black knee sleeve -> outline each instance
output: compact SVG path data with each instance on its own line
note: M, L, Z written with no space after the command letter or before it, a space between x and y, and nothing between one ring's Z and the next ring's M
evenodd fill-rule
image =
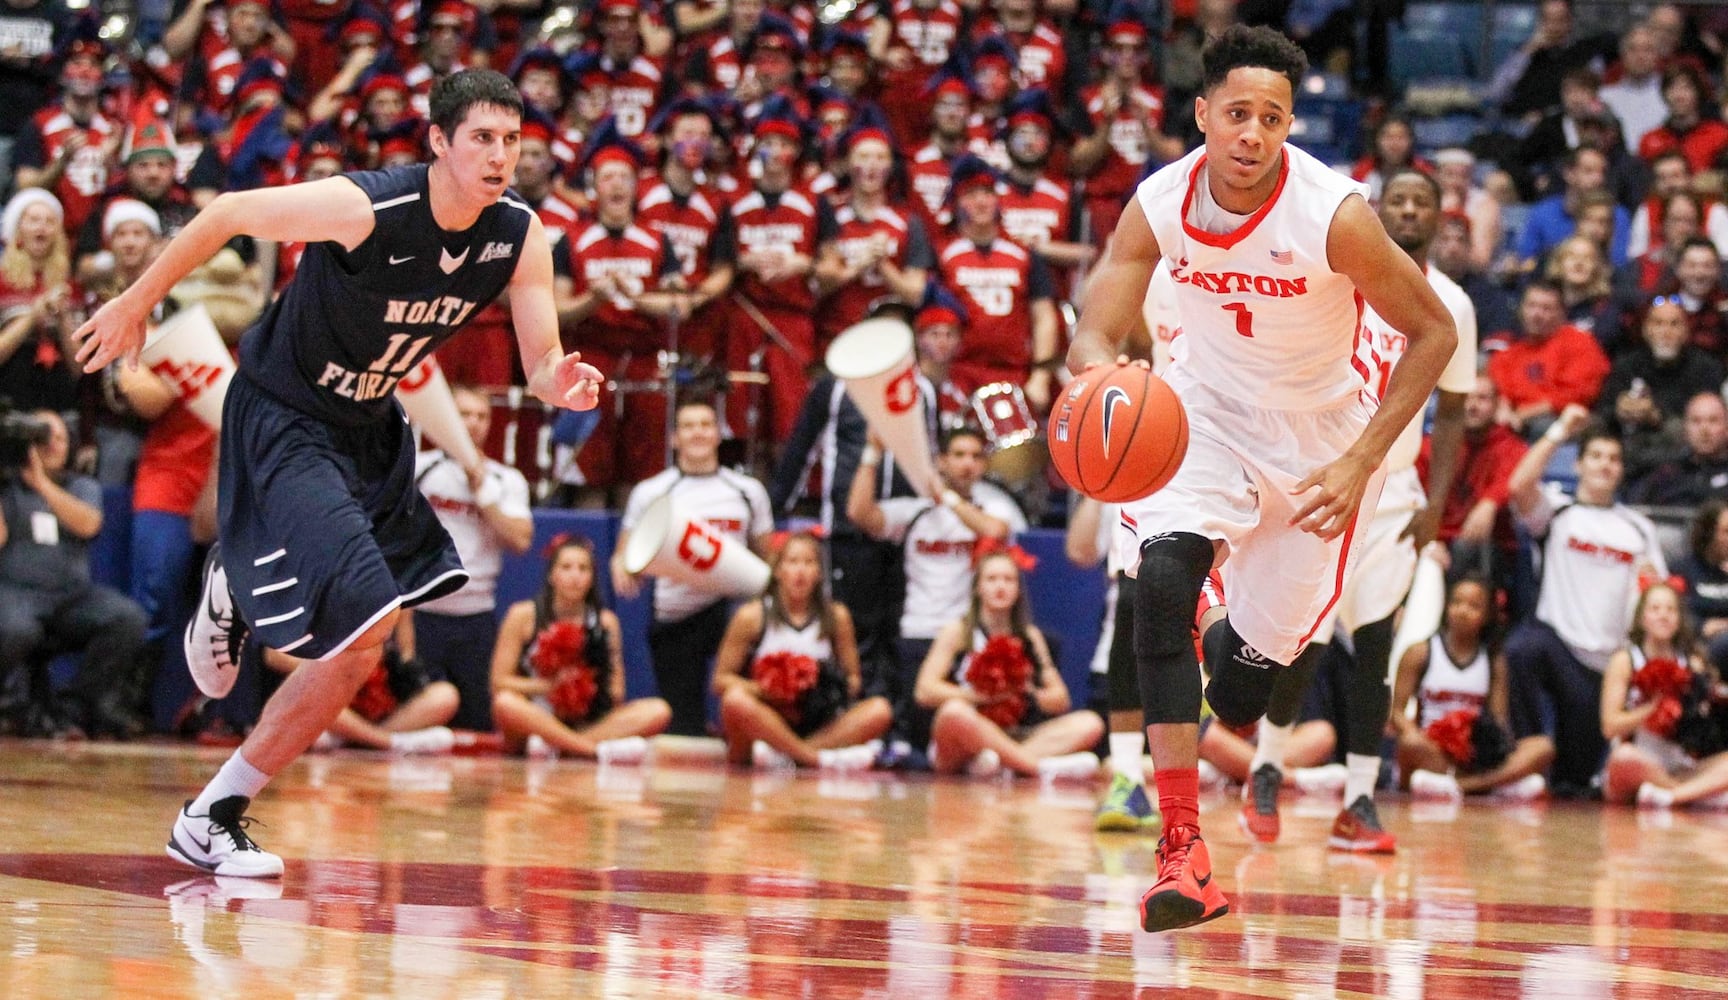
M1118 592L1111 647L1107 660L1107 707L1112 712L1138 710L1142 708L1135 653L1135 579L1119 573L1117 577Z
M1133 634L1137 673L1143 711L1147 725L1197 723L1200 705L1199 671L1192 640L1193 619L1202 584L1210 570L1214 555L1212 541L1193 533L1173 533L1150 540L1142 548L1137 581L1133 588Z
M1343 741L1346 752L1368 756L1380 756L1390 705L1390 689L1388 681L1388 662L1394 637L1393 618L1389 617L1362 627L1353 632L1354 660L1347 683L1345 731Z
M1330 646L1324 643L1314 643L1305 648L1290 666L1274 670L1275 676L1264 715L1269 723L1280 726L1291 725L1297 720L1309 688L1320 664L1329 652Z
M1264 714L1280 665L1260 654L1242 639L1226 617L1208 630L1202 640L1210 682L1206 689L1206 699L1219 720L1230 727L1244 726L1259 719Z

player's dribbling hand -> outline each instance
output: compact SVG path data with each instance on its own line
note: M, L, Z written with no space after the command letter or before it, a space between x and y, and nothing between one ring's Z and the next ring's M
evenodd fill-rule
M1291 496L1317 491L1295 513L1288 523L1327 541L1340 537L1354 521L1369 480L1377 465L1366 463L1347 453L1308 476L1291 489Z
M123 294L104 305L73 333L73 339L80 344L75 357L86 373L98 372L117 359L124 358L129 368L136 369L145 337L145 313L134 313L129 307Z
M563 357L556 365L554 372L557 405L577 411L589 410L597 406L604 376L596 367L582 362L580 352L571 352Z

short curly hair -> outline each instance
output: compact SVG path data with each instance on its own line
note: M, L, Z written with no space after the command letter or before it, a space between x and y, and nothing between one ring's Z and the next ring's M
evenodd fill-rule
M1298 90L1308 69L1308 60L1301 48L1288 37L1269 27L1233 25L1210 42L1202 53L1203 76L1202 91L1208 93L1223 83L1233 69L1248 67L1269 69L1284 76L1290 81L1293 93Z

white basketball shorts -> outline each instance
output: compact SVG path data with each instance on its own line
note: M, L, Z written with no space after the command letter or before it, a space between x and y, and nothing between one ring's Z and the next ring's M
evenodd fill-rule
M1140 547L1148 539L1167 533L1187 532L1224 542L1223 580L1231 624L1245 641L1274 662L1289 664L1313 638L1343 594L1346 566L1362 543L1366 525L1378 503L1383 477L1378 471L1370 481L1355 523L1331 542L1288 524L1304 498L1290 494L1296 483L1337 458L1358 439L1376 409L1372 397L1362 394L1310 412L1264 409L1214 391L1174 364L1162 377L1185 403L1191 436L1183 465L1169 484L1147 498L1124 505L1117 537L1123 564L1130 576L1138 573Z

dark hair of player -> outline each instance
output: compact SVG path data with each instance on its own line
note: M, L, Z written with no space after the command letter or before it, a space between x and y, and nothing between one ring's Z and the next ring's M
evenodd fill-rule
M1296 43L1277 31L1265 26L1252 27L1233 25L1207 45L1202 54L1203 75L1202 93L1209 93L1224 82L1232 70L1239 68L1265 68L1283 75L1290 81L1293 93L1299 90L1308 69L1307 57Z
M488 69L466 69L441 79L434 86L429 98L430 121L451 139L472 108L477 105L493 106L521 116L524 109L523 101L515 85L504 74Z

